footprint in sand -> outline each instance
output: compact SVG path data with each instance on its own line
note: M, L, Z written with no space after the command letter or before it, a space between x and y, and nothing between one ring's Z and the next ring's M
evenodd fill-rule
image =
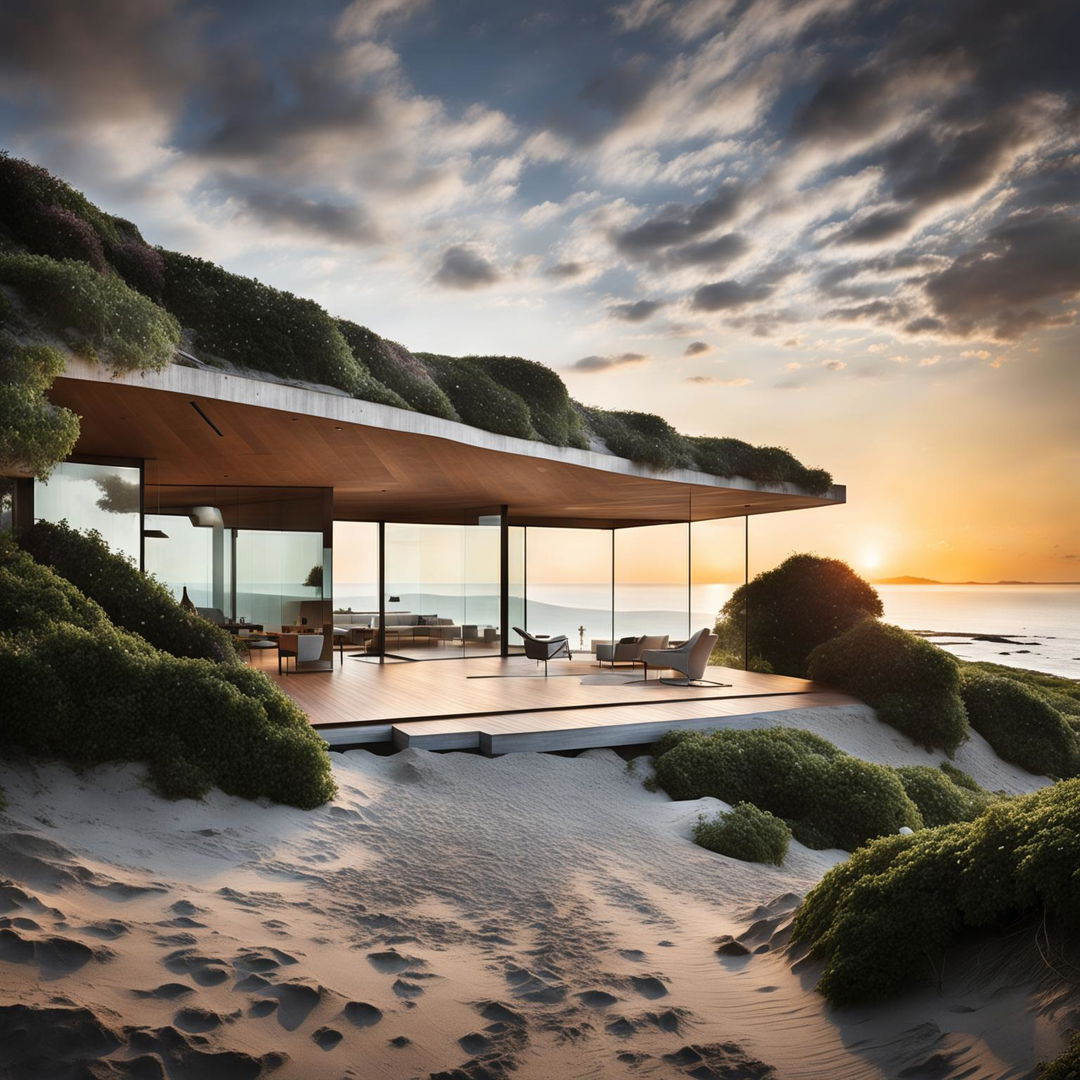
M399 974L409 969L426 966L425 961L418 958L404 955L399 953L395 950L388 950L368 954L366 958L371 966L381 973L388 974Z
M491 1048L492 1042L490 1038L479 1032L473 1032L462 1037L457 1040L459 1044L465 1052L472 1056L477 1056L485 1052Z
M379 1023L383 1018L383 1012L375 1006L364 1002L350 1001L344 1006L343 1015L350 1023L359 1028L371 1027Z
M633 990L641 996L653 1000L667 996L668 990L661 980L654 976L631 976L629 982Z
M195 992L194 988L181 983L171 982L162 984L155 989L146 991L140 990L132 990L133 995L139 998L163 1000L174 1000L178 998Z
M11 927L0 928L0 960L37 966L45 979L58 978L74 972L93 960L106 961L113 957L111 951L103 947L93 949L81 942L67 938L55 936L37 940L24 936Z
M414 999L422 996L424 992L424 988L414 983L408 982L402 979L396 979L391 988L394 994L403 999Z
M515 996L527 1001L540 1004L557 1004L564 1000L566 995L565 988L549 980L555 977L548 972L535 973L526 969L513 966L507 969L504 977L513 990Z
M217 985L229 979L229 973L222 959L198 955L192 948L182 948L167 955L163 960L164 966L174 973L188 975L198 984L205 987Z
M617 1003L618 999L611 994L600 990L590 990L576 994L577 997L586 1007L594 1009L605 1009Z
M265 998L261 999L257 999L250 1004L247 1015L257 1018L265 1017L271 1014L278 1008L279 1004L276 999Z
M625 950L619 950L618 954L624 959L631 962L643 962L646 958L645 952L635 949L627 949Z
M281 983L266 992L276 997L279 1003L277 1018L282 1027L292 1031L300 1026L325 996L325 989L321 986L298 982Z
M223 1016L209 1009L192 1006L179 1009L174 1018L174 1022L178 1028L191 1033L204 1033L220 1027L224 1022L231 1021L238 1013L233 1016Z
M333 1050L342 1040L343 1036L341 1032L328 1027L321 1027L311 1034L311 1038L322 1050L327 1051Z
M114 940L130 932L131 928L129 924L117 919L109 919L79 927L79 931L106 940Z

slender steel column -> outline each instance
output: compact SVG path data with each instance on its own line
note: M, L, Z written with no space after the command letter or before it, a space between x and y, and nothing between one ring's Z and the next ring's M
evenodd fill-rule
M616 530L612 526L611 533L611 568L610 575L611 579L610 600L610 614L611 620L610 639L613 644L615 640L615 588L616 576L615 543Z
M380 664L384 663L385 645L386 592L385 567L385 521L378 521L378 569L379 591L379 625L376 638Z
M744 670L749 670L748 658L748 632L749 610L749 599L748 592L744 592ZM749 517L748 512L744 517L744 586L748 584L749 554L749 536L748 527ZM746 506L747 512L750 506Z
M504 658L509 655L509 592L510 582L508 506L504 505L500 507L500 593L499 612L500 634L500 656Z

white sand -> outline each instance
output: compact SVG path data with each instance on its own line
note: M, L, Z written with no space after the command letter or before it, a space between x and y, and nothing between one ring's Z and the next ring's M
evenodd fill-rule
M787 912L844 852L811 852L794 843L782 869L742 863L695 848L688 835L700 810L723 805L711 800L679 804L643 789L642 775L608 750L572 758L527 754L496 759L408 750L388 758L361 751L333 756L340 794L334 804L312 812L252 804L214 792L205 802L165 803L145 789L138 766L101 768L79 777L62 766L0 768L10 805L0 823L0 931L0 1006L21 1003L35 1010L0 1009L0 1076L64 1076L341 1078L454 1076L554 1080L565 1077L899 1077L1021 1077L1059 1049L1069 998L1031 966L1028 942L981 954L977 979L961 951L951 958L943 990L919 993L877 1010L832 1011L812 989L814 969L793 971L782 945ZM851 752L892 763L935 761L861 709L788 712L767 720L818 730ZM1041 782L996 760L981 740L962 750L957 762L987 786L1028 791ZM37 1046L66 1061L100 1057L99 1072L11 1069ZM716 956L714 939L727 933L769 950L738 958Z

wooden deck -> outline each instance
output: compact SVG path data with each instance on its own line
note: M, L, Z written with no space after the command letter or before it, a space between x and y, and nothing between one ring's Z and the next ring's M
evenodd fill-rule
M340 747L382 742L433 749L477 749L489 755L528 750L546 751L649 743L665 730L797 708L838 706L856 703L855 699L804 680L716 667L708 669L706 678L727 686L681 687L661 683L653 673L647 682L640 669L598 668L592 660L552 661L549 676L525 657L464 659L376 664L348 652L332 673L277 674L276 654L269 650L253 659L308 713L312 723L331 746Z

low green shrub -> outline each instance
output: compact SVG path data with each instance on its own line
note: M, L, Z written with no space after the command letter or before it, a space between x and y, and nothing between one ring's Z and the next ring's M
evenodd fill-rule
M729 812L717 814L713 819L700 819L694 829L693 837L697 844L714 852L744 861L780 865L786 856L792 833L788 825L781 819L747 802L739 802Z
M955 782L947 772L930 766L903 766L895 769L907 794L918 809L925 826L929 827L971 820L984 810L995 798L974 784L974 791L970 785Z
M942 772L955 784L960 787L976 793L983 793L984 789L968 774L948 761L942 761L939 766Z
M876 591L843 562L810 554L797 554L736 589L722 610L716 626L719 650L742 656L746 634L750 658L764 661L775 673L805 678L807 672L807 658L814 648L847 630L867 617L880 615L883 609Z
M156 647L179 657L197 657L221 663L235 661L237 654L228 632L200 617L184 610L165 587L153 578L140 572L125 556L111 551L98 533L81 533L65 525L39 521L21 534L19 542L38 562L50 567L102 607L114 624L139 635Z
M380 337L369 329L345 320L338 320L337 324L357 361L385 391L370 399L450 420L459 420L458 416L446 393L440 388L423 362L403 347Z
M761 483L789 482L811 494L820 495L827 493L832 484L832 476L824 469L810 469L803 465L787 450L775 447L754 447L738 439L702 436L687 438L695 466L703 471L722 476L740 476Z
M1080 772L1080 739L1065 719L1039 692L1020 682L1003 677L965 670L961 676L960 691L971 727L985 737L998 756L1033 773L1059 778L1073 776Z
M500 434L525 439L537 439L537 434L532 425L528 406L518 395L490 377L482 367L465 358L458 358L427 353L416 354L423 362L440 388L445 392L462 422Z
M532 427L540 440L552 445L587 448L588 441L582 420L561 378L551 369L545 365L518 357L498 356L469 356L463 358L467 363L480 368L495 381L519 397L529 412Z
M787 821L797 839L817 838L817 846L853 849L870 838L895 833L901 827L921 828L922 820L893 769L865 762L845 754L819 735L787 728L668 733L654 748L656 780L673 799L694 799L711 796L732 804L747 801Z
M1014 668L987 662L964 662L961 669L966 672L976 672L1010 679L1038 692L1056 709L1068 718L1080 718L1080 680L1024 669Z
M857 696L875 709L879 718L927 748L939 747L952 754L965 739L968 731L964 705L959 692L959 671L956 661L944 651L921 638L892 625L867 618L844 633L818 646L810 655L807 668L810 678L836 687Z
M335 793L326 747L298 707L259 672L245 666L172 656L153 647L144 638L113 626L102 608L49 568L39 564L7 538L0 538L0 607L6 614L0 637L0 698L5 704L0 725L0 747L86 766L112 761L146 761L152 782L170 797L199 797L212 785L244 798L264 797L305 808L321 805Z
M72 452L79 434L79 418L73 411L51 404L44 395L54 380L64 369L64 358L57 350L43 345L17 345L6 335L0 334L0 472L28 469L38 476L47 478L53 466Z
M692 466L693 459L687 439L676 431L668 422L653 414L629 411L614 411L584 406L584 414L590 428L604 442L612 454L660 469L667 469Z
M171 361L180 339L180 327L172 315L124 283L117 275L99 273L86 263L70 259L59 261L44 256L9 252L0 254L0 285L15 289L32 329L55 335L118 373L136 370L159 370Z
M827 961L818 989L835 1004L861 1003L896 995L919 979L940 972L948 944L964 929L994 926L1028 913L1060 919L1075 932L1080 908L1080 780L1066 780L1029 795L994 803L973 821L875 841L832 870L808 895L794 922L794 940L810 944L812 954Z

